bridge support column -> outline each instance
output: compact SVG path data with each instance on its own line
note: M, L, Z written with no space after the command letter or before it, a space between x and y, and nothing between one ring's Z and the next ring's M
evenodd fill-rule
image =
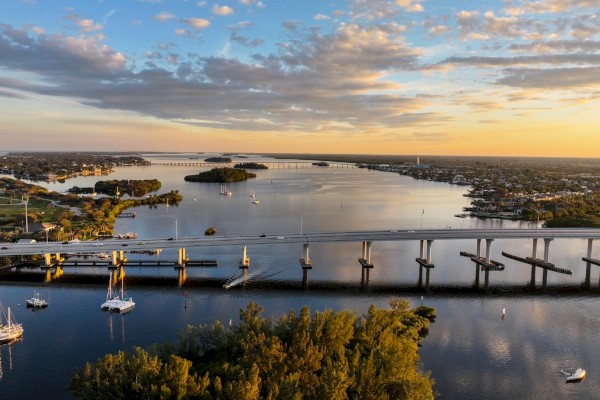
M55 279L63 275L62 263L64 262L64 258L61 257L60 253L56 253L53 255L49 253L44 253L44 264L42 268L45 272L45 277L44 282L48 283Z
M585 285L588 289L591 285L591 262L586 260L586 270ZM588 260L592 258L593 239L589 238L588 241L587 254L587 258Z
M426 269L425 276L425 288L427 292L429 289L430 269L434 267L432 260L432 248L433 240L427 240L427 245L425 250L425 240L420 240L420 257L416 258L417 263L419 264L419 287L423 287L423 278L422 273L424 268Z
M309 257L309 243L304 243L303 246L303 252L302 256L299 260L303 271L303 287L306 288L308 287L308 272L311 268L312 270L312 265L311 261Z
M424 247L425 242L424 240L420 240L420 246L419 259L416 261L421 260L425 260L425 245ZM419 275L418 286L421 287L423 286L423 267L422 263L419 262Z
M491 264L491 256L490 258L491 252L491 246L494 239L488 238L486 240L486 257L485 261L487 265ZM489 268L485 268L485 277L484 290L487 292L489 289Z
M371 264L371 248L372 242L370 241L364 241L362 244L362 258L358 259L359 263L361 264L363 268L373 268L373 264Z
M246 246L243 246L243 250L242 257L240 260L239 268L242 269L246 270L249 267L250 263L250 258L248 257L247 256Z
M427 259L426 261L428 265L433 265L432 258L432 248L433 240L427 240ZM425 287L427 291L429 291L430 273L430 268L426 268L426 274Z
M185 248L179 248L178 251L178 260L177 265L182 268L185 268L186 263L189 261L189 258L187 257L186 250Z
M481 267L478 263L475 263L475 288L479 288L480 275L480 271ZM477 259L481 259L481 243L482 239L477 239L477 251L476 255Z
M311 269L312 265L311 261L309 257L309 244L304 242L303 247L303 253L301 258L299 259L301 267L304 269Z
M536 265L532 264L531 269L531 278L530 285L535 288L536 270ZM538 239L534 237L533 241L532 256L531 256L533 259L537 258L537 245Z
M553 239L551 238L544 238L544 262L548 264L549 254L549 250L550 244ZM547 268L543 268L543 282L542 286L545 291L547 284L547 276L548 272Z

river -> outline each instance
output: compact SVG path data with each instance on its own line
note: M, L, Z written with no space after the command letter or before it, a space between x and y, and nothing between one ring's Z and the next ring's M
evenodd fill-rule
M492 258L507 264L504 271L490 272L490 294L474 289L475 267L469 259L459 256L460 251L476 252L476 241L435 241L432 248L433 263L430 292L417 287L419 242L374 242L371 257L374 267L365 283L357 258L361 256L361 243L333 243L311 244L310 255L313 265L306 288L302 288L301 246L283 242L247 248L253 278L228 290L207 282L227 282L240 275L238 264L243 250L235 246L188 250L188 257L218 259L218 268L188 268L186 286L177 288L177 273L171 268L128 267L125 281L127 293L135 298L137 308L125 315L107 314L98 307L104 301L108 276L105 268L66 268L61 279L43 284L41 272L24 273L25 278L0 281L0 302L11 309L25 330L24 338L11 346L0 346L0 392L3 399L71 399L65 389L73 372L107 353L177 339L177 333L190 324L236 321L240 310L253 300L265 308L265 315L275 317L306 305L313 310L348 309L363 313L372 304L385 308L392 296L404 296L414 303L435 307L438 315L420 349L423 370L430 371L436 382L434 388L446 399L600 399L600 387L595 378L600 372L599 341L600 311L597 268L592 270L592 287L584 290L586 240L556 240L550 244L550 261L561 267L573 269L573 275L548 274L548 291L541 291L541 270L537 275L537 289L529 289L530 267L501 256L502 250L525 257L532 253L532 241L497 240L492 243ZM309 168L286 168L257 171L257 178L229 185L232 197L219 195L220 185L184 182L183 177L205 168L152 165L147 167L121 167L108 177L79 177L63 183L43 184L53 190L62 191L73 186L92 186L99 179L160 179L163 192L177 188L185 199L178 205L136 208L136 218L117 220L115 233L137 232L138 239L201 236L206 228L215 225L218 235L249 234L282 235L301 232L388 229L395 230L519 227L531 227L529 223L454 217L469 203L465 187L416 180L396 174L362 169ZM579 384L566 384L560 370L573 370L581 365L589 376ZM51 305L39 312L25 308L25 302L37 290ZM147 155L154 161L190 160L210 156L191 154ZM127 254L128 259L147 258L176 260L176 251L165 251L157 256ZM258 205L251 204L251 192L261 201ZM254 157L234 162L262 161Z

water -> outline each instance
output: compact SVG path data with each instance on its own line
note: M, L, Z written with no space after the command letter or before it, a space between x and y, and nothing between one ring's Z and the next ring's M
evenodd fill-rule
M417 288L419 242L374 242L368 286L361 285L361 243L311 243L310 252L313 268L309 273L308 290L302 290L301 246L283 242L247 248L251 263L247 286L241 285L238 264L243 249L234 246L187 250L190 258L218 258L219 268L188 268L189 286L177 288L177 273L171 268L127 268L127 291L136 301L136 309L123 316L99 311L106 294L107 272L102 268L65 269L65 277L80 283L43 283L34 275L34 282L0 282L0 302L11 309L26 330L22 342L0 348L0 397L16 399L42 398L70 399L65 389L74 370L106 354L163 341L176 341L177 333L190 324L237 321L239 311L252 300L265 307L265 315L274 317L307 304L312 310L349 309L361 314L372 304L385 308L392 296L405 296L415 305L422 303L436 308L439 314L420 350L424 370L430 370L443 399L519 399L600 398L600 387L595 378L600 370L598 329L600 324L597 269L592 272L592 290L579 289L585 278L585 266L581 259L587 248L586 240L555 240L551 245L550 260L558 266L573 268L573 275L548 274L549 294L528 290L531 268L502 257L502 250L523 256L531 255L531 241L497 240L492 244L492 258L506 263L506 271L489 273L493 293L485 296L472 288L476 272L471 261L458 255L460 250L476 252L476 241L436 241L433 246L434 268L431 272L432 293L424 293ZM246 234L266 234L369 229L384 229L530 227L529 223L453 218L468 202L464 187L414 180L394 174L357 169L273 169L257 172L257 179L229 185L233 197L219 196L219 184L186 183L182 176L198 172L201 168L152 166L119 168L110 179L159 179L163 184L161 192L177 188L185 198L178 206L136 209L137 218L117 220L116 233L137 232L139 238L201 236L207 227L216 226L219 235ZM565 384L560 369L573 370L582 365L587 371L588 377L579 384ZM51 304L46 310L34 311L25 308L25 301L36 289ZM65 183L47 184L53 190L65 190L72 186L92 186L100 177L81 177ZM176 251L165 251L155 258L176 260ZM156 278L143 286L134 283L143 276ZM252 191L261 201L259 206L250 204ZM219 286L226 282L235 283L229 291ZM128 253L129 259L153 257ZM178 155L184 162L189 156ZM90 276L102 279L86 280Z

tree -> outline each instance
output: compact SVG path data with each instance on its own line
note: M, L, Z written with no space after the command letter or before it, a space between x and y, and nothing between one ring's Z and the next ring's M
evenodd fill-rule
M131 356L121 352L115 355L107 355L94 366L88 364L73 377L70 388L76 398L101 400L114 398L183 399L191 398L210 399L320 399L430 399L434 397L433 380L421 371L417 350L422 331L428 327L430 320L417 314L405 299L392 300L390 310L370 307L366 315L358 317L350 311L336 312L329 310L312 314L307 306L297 314L293 311L275 321L264 319L262 307L251 302L245 310L240 310L240 323L227 331L219 321L212 325L190 326L180 334L178 345L165 344L154 346L151 353L137 348ZM420 311L430 317L436 314L429 309Z

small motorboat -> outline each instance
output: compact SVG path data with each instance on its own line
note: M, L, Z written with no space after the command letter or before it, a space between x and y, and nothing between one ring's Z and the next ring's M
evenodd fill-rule
M584 379L586 375L586 371L582 368L578 368L571 374L561 370L562 373L566 375L566 382L576 382L580 381Z
M48 304L46 300L40 298L39 294L37 291L34 296L34 297L31 298L26 300L27 307L40 308L44 308L48 306Z

